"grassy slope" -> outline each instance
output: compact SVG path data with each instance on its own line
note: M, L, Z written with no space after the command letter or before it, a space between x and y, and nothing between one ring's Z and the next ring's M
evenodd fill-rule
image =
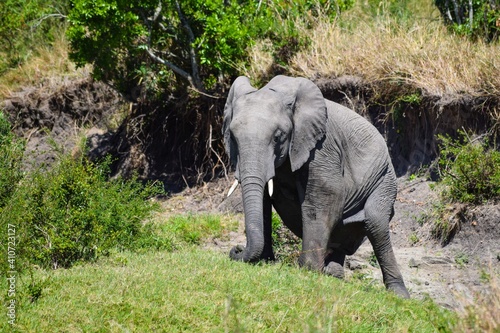
M42 295L36 302L30 303L26 297L18 309L17 328L19 332L149 332L219 332L224 331L239 332L422 332L451 331L451 325L456 319L456 315L439 308L430 302L400 299L382 289L360 281L344 282L322 275L288 266L274 265L249 265L230 261L226 255L190 246L175 252L154 252L143 254L120 253L94 264L87 264L70 269L35 273L36 279L46 279ZM0 321L0 331L5 331L6 321Z

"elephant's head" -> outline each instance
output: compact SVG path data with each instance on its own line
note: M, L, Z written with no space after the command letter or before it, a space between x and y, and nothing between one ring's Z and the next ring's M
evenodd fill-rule
M263 229L263 202L266 183L274 177L276 168L280 166L289 158L292 171L296 171L308 161L319 140L324 137L327 119L326 104L321 92L315 84L306 79L277 76L259 90L252 87L247 77L238 77L231 87L225 107L223 131L226 149L232 163L236 168L236 177L242 185L243 201L247 234L247 247L243 252L232 251L231 257L238 260L249 261L259 260L264 246Z

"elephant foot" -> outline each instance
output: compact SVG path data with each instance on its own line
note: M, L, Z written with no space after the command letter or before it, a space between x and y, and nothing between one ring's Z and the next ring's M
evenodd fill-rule
M409 292L407 290L403 282L395 282L395 283L391 283L386 285L386 288L391 291L395 293L397 295L403 298L408 299L410 298Z
M323 272L328 275L330 275L337 278L342 279L344 278L344 270L343 266L336 262L332 261L331 261L323 268Z

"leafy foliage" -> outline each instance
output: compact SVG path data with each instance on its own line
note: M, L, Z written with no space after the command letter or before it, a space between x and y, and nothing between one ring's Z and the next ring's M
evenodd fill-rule
M441 149L439 159L439 164L443 183L447 185L447 189L442 194L453 201L467 203L480 203L489 200L496 200L500 199L500 151L489 147L487 140L483 142L471 140L463 131L460 139L454 140L449 137L440 136L441 144Z
M21 140L17 139L11 131L11 126L5 115L0 111L0 213L14 191L23 174L21 170L21 165L24 149L24 144Z
M4 0L0 2L0 43L2 47L0 50L0 73L25 61L32 49L31 46L37 43L52 43L54 36L54 32L64 24L64 17L67 7L68 1L44 0Z
M497 40L500 36L500 1L496 0L456 0L452 1L440 0L435 0L435 4L439 9L444 20L452 29L460 34L491 41Z
M283 223L280 217L276 212L272 212L271 226L272 228L272 239L275 255L277 259L283 262L293 263L297 263L297 258L300 253L300 248L302 243L301 239L295 236Z
M146 231L142 224L143 220L155 207L154 203L145 199L163 191L157 185L151 184L144 186L136 180L108 179L110 160L106 161L99 165L93 164L81 157L76 159L70 156L62 156L58 164L47 170L38 170L27 176L21 181L0 214L0 224L6 228L7 224L15 226L17 239L17 255L16 259L19 263L19 270L33 264L43 267L68 267L79 261L92 260L108 252L113 248L133 248L137 239L141 237Z
M94 66L94 73L97 78L112 82L123 92L129 92L141 82L148 88L153 87L157 90L164 88L174 80L179 85L190 84L201 91L213 87L222 77L236 75L240 66L248 59L247 47L260 38L269 38L278 43L286 44L294 34L294 20L307 17L304 13L313 13L323 9L334 15L337 11L350 7L354 0L335 1L336 6L329 1L301 0L292 4L287 1L268 2L252 1L188 0L184 1L164 0L160 1L144 0L123 1L117 0L70 0L72 5L69 17L70 25L68 33L72 48L72 57L80 66L91 62Z

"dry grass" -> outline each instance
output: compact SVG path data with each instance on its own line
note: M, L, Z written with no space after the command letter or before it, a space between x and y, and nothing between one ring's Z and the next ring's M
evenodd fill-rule
M464 297L461 298L462 310L458 312L462 318L458 323L456 330L460 332L477 332L492 333L500 331L500 282L498 272L491 267L489 269L489 273L482 273L488 276L490 289L487 293L478 294L472 299Z
M59 81L69 77L83 77L89 75L89 67L76 69L74 64L70 60L68 54L69 46L62 30L60 34L51 45L41 45L33 49L33 50L27 61L18 67L12 69L0 76L0 100L6 99L14 92L24 87L33 86L40 87L38 86L49 84L51 85Z
M291 74L308 77L353 75L362 77L366 82L393 82L399 84L403 83L428 95L442 96L447 94L498 95L500 91L500 44L475 43L461 37L452 35L436 16L430 1L426 1L420 10L422 14L410 19L402 20L388 14L381 7L379 15L368 14L359 6L353 10L345 12L337 21L332 23L328 19L320 18L314 30L305 33L309 34L311 41L310 47L294 56L289 65ZM248 72L249 75L257 75L269 67L272 60L266 52L270 47L261 43L251 50L253 62Z

